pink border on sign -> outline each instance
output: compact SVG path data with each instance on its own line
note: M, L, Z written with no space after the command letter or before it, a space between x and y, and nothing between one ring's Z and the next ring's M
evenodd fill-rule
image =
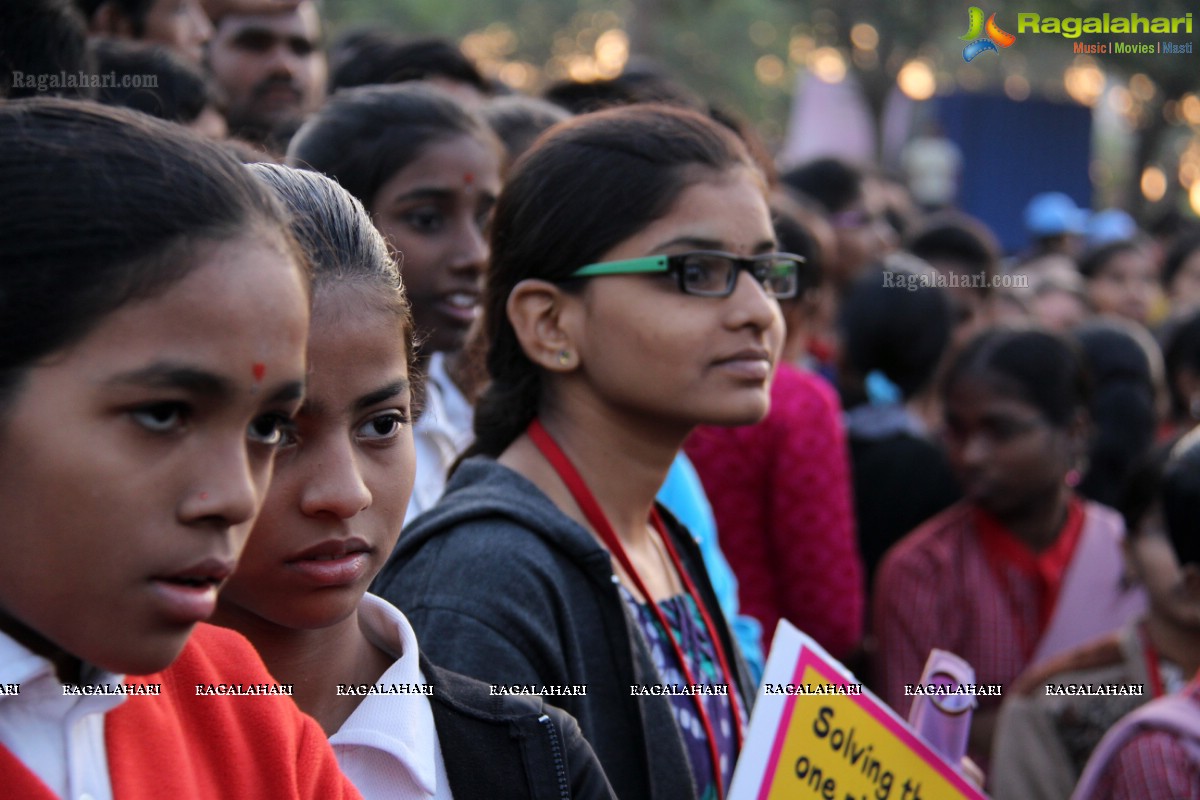
M946 764L945 760L909 729L898 722L895 717L873 702L869 702L866 694L851 696L859 706L930 765L945 779L969 797L986 800L986 796L981 793L955 770ZM773 783L784 741L794 710L797 698L804 695L790 695L786 700L757 800L766 800ZM802 647L792 680L792 684L800 684L805 670L810 666L823 677L836 685L846 685L846 678L836 672L810 648Z

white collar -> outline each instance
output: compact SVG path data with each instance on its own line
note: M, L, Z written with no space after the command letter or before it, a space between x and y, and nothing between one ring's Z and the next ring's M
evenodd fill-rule
M369 747L392 756L399 764L428 795L433 796L437 788L435 757L436 728L428 699L424 694L411 692L385 695L367 695L329 741L335 747ZM377 681L377 685L425 686L426 682L420 670L416 633L401 612L385 600L369 593L364 595L357 612L360 628L370 641L385 652L398 658Z
M62 687L53 662L49 659L36 653L3 631L0 631L0 684L34 684L44 680ZM85 684L114 686L124 682L125 675L111 673L84 662L81 671L81 677ZM112 702L104 702L99 705L114 707L120 704L122 695L107 696ZM0 702L5 696L0 692Z

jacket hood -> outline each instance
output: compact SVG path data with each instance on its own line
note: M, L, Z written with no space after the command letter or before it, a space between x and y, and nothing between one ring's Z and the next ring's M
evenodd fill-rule
M475 456L462 462L449 481L443 496L434 506L411 521L403 530L392 558L404 558L412 555L428 541L445 531L483 520L508 520L526 529L577 562L600 559L600 563L609 563L608 554L588 531L566 515L528 479L489 457ZM479 527L479 535L486 535L487 527Z

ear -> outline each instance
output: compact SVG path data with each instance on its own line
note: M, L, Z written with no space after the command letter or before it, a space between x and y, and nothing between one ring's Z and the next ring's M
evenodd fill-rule
M1200 565L1193 563L1189 563L1181 566L1181 570L1184 588L1189 597L1194 598L1200 598Z
M1086 460L1088 453L1088 446L1093 432L1090 414L1083 408L1077 410L1064 429L1068 439L1071 458L1080 465Z
M89 21L89 28L94 33L121 38L133 38L134 34L132 21L123 13L116 3L110 0L99 5L93 13Z
M554 284L539 279L528 279L520 282L511 291L506 304L506 312L524 352L534 363L551 372L565 373L573 370L579 365L579 355L570 332L570 322L579 302Z
M1123 560L1121 579L1121 588L1130 588L1140 585L1142 580L1138 561L1136 557L1133 536L1127 531L1121 540L1121 545Z
M1185 366L1179 369L1174 379L1176 390L1188 406L1188 410L1194 419L1200 407L1200 375L1190 367Z

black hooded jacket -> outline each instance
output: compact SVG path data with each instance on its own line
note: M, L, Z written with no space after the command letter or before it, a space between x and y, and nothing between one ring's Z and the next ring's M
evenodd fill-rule
M396 550L372 586L372 591L401 608L433 662L493 685L550 687L544 699L574 715L599 759L616 794L624 800L686 800L697 796L682 737L667 696L632 696L631 686L662 684L644 637L621 597L609 555L590 533L564 514L531 481L487 457L466 459L452 477L441 501L406 527ZM735 674L730 689L748 711L751 688L745 667L720 610L695 541L660 507L668 532L716 627ZM583 685L587 694L552 694Z

